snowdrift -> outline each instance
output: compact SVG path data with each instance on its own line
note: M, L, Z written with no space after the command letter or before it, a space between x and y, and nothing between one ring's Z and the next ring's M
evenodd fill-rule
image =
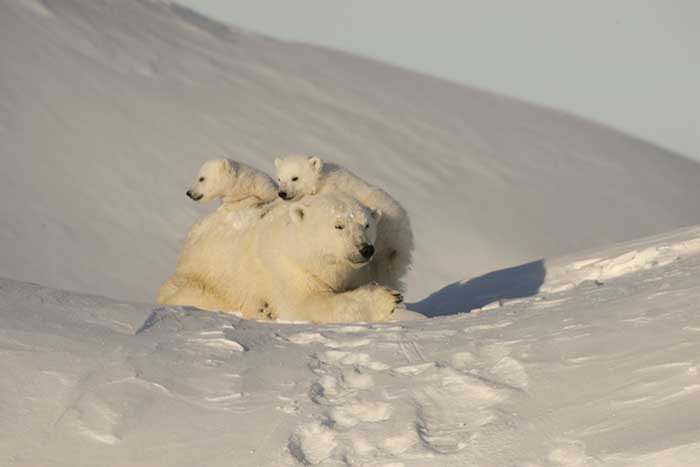
M547 276L538 291L514 300L500 299L471 313L389 324L322 325L266 323L239 320L235 315L123 302L57 290L11 280L0 280L0 425L0 464L15 466L162 466L185 465L272 467L305 465L409 467L482 465L666 467L695 465L700 457L700 317L696 311L700 295L700 226L649 239L544 262Z

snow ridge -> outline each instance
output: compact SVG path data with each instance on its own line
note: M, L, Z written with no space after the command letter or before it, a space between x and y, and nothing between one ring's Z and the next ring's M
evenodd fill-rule
M125 303L0 279L0 371L13 377L0 380L1 463L20 466L45 465L69 466L106 465L163 466L187 464L291 467L300 465L393 467L522 465L531 467L588 466L688 465L697 453L700 381L700 319L698 315L700 255L696 249L700 227L548 262L569 271L588 259L620 265L619 257L641 266L599 284L589 281L471 313L390 324L312 325L245 321L236 316L184 308ZM650 249L679 257L646 267L626 253Z

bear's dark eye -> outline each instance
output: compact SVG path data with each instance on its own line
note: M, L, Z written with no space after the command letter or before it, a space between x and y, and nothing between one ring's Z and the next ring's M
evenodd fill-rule
M294 177L290 180L294 181L298 181L298 177Z
M203 182L205 179L205 177L200 177L199 180L199 182Z
M365 229L369 229L370 225L369 223L365 225Z
M344 226L340 224L336 224L335 227L335 229L342 230L344 229Z

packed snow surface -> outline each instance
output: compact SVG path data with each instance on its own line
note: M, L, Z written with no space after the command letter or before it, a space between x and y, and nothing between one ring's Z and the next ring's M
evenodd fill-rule
M0 276L128 300L154 301L158 286L173 272L181 242L192 224L207 211L184 196L202 161L224 155L273 173L273 158L288 153L311 152L338 163L385 189L405 206L412 219L417 246L414 269L408 278L407 299L415 301L447 284L504 267L700 223L700 165L650 145L573 117L338 52L270 39L216 23L172 3L140 0L0 0L0 211Z
M700 227L548 261L540 290L516 299L498 299L470 313L385 324L321 325L243 321L236 316L189 309L136 304L77 294L10 280L0 280L0 404L0 465L18 466L266 466L275 467L303 465L392 467L537 466L688 467L700 460L700 283Z

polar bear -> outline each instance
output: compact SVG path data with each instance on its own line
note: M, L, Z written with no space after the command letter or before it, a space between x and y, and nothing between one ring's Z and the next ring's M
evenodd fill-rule
M275 161L279 187L279 197L285 200L298 200L307 195L328 192L342 192L355 198L368 207L381 209L383 215L378 227L376 254L371 267L373 280L379 283L398 290L404 291L402 279L410 267L414 248L413 236L408 215L402 206L383 190L364 181L349 171L332 163L324 162L319 158L301 155L292 155Z
M242 163L225 159L208 160L202 165L196 178L190 189L185 193L194 201L205 203L213 199L220 198L222 203L221 207L229 210L251 207L256 207L270 202L276 199L278 191L273 180L266 174L254 168Z
M353 198L338 192L308 197L298 203L286 204L268 212L251 228L243 230L230 229L223 225L213 225L202 231L197 240L184 247L175 273L160 289L158 303L195 306L206 310L241 311L245 318L296 320L325 322L388 321L403 298L399 293L384 286L370 283L370 265L375 252L377 225L382 215L379 210L366 207Z

